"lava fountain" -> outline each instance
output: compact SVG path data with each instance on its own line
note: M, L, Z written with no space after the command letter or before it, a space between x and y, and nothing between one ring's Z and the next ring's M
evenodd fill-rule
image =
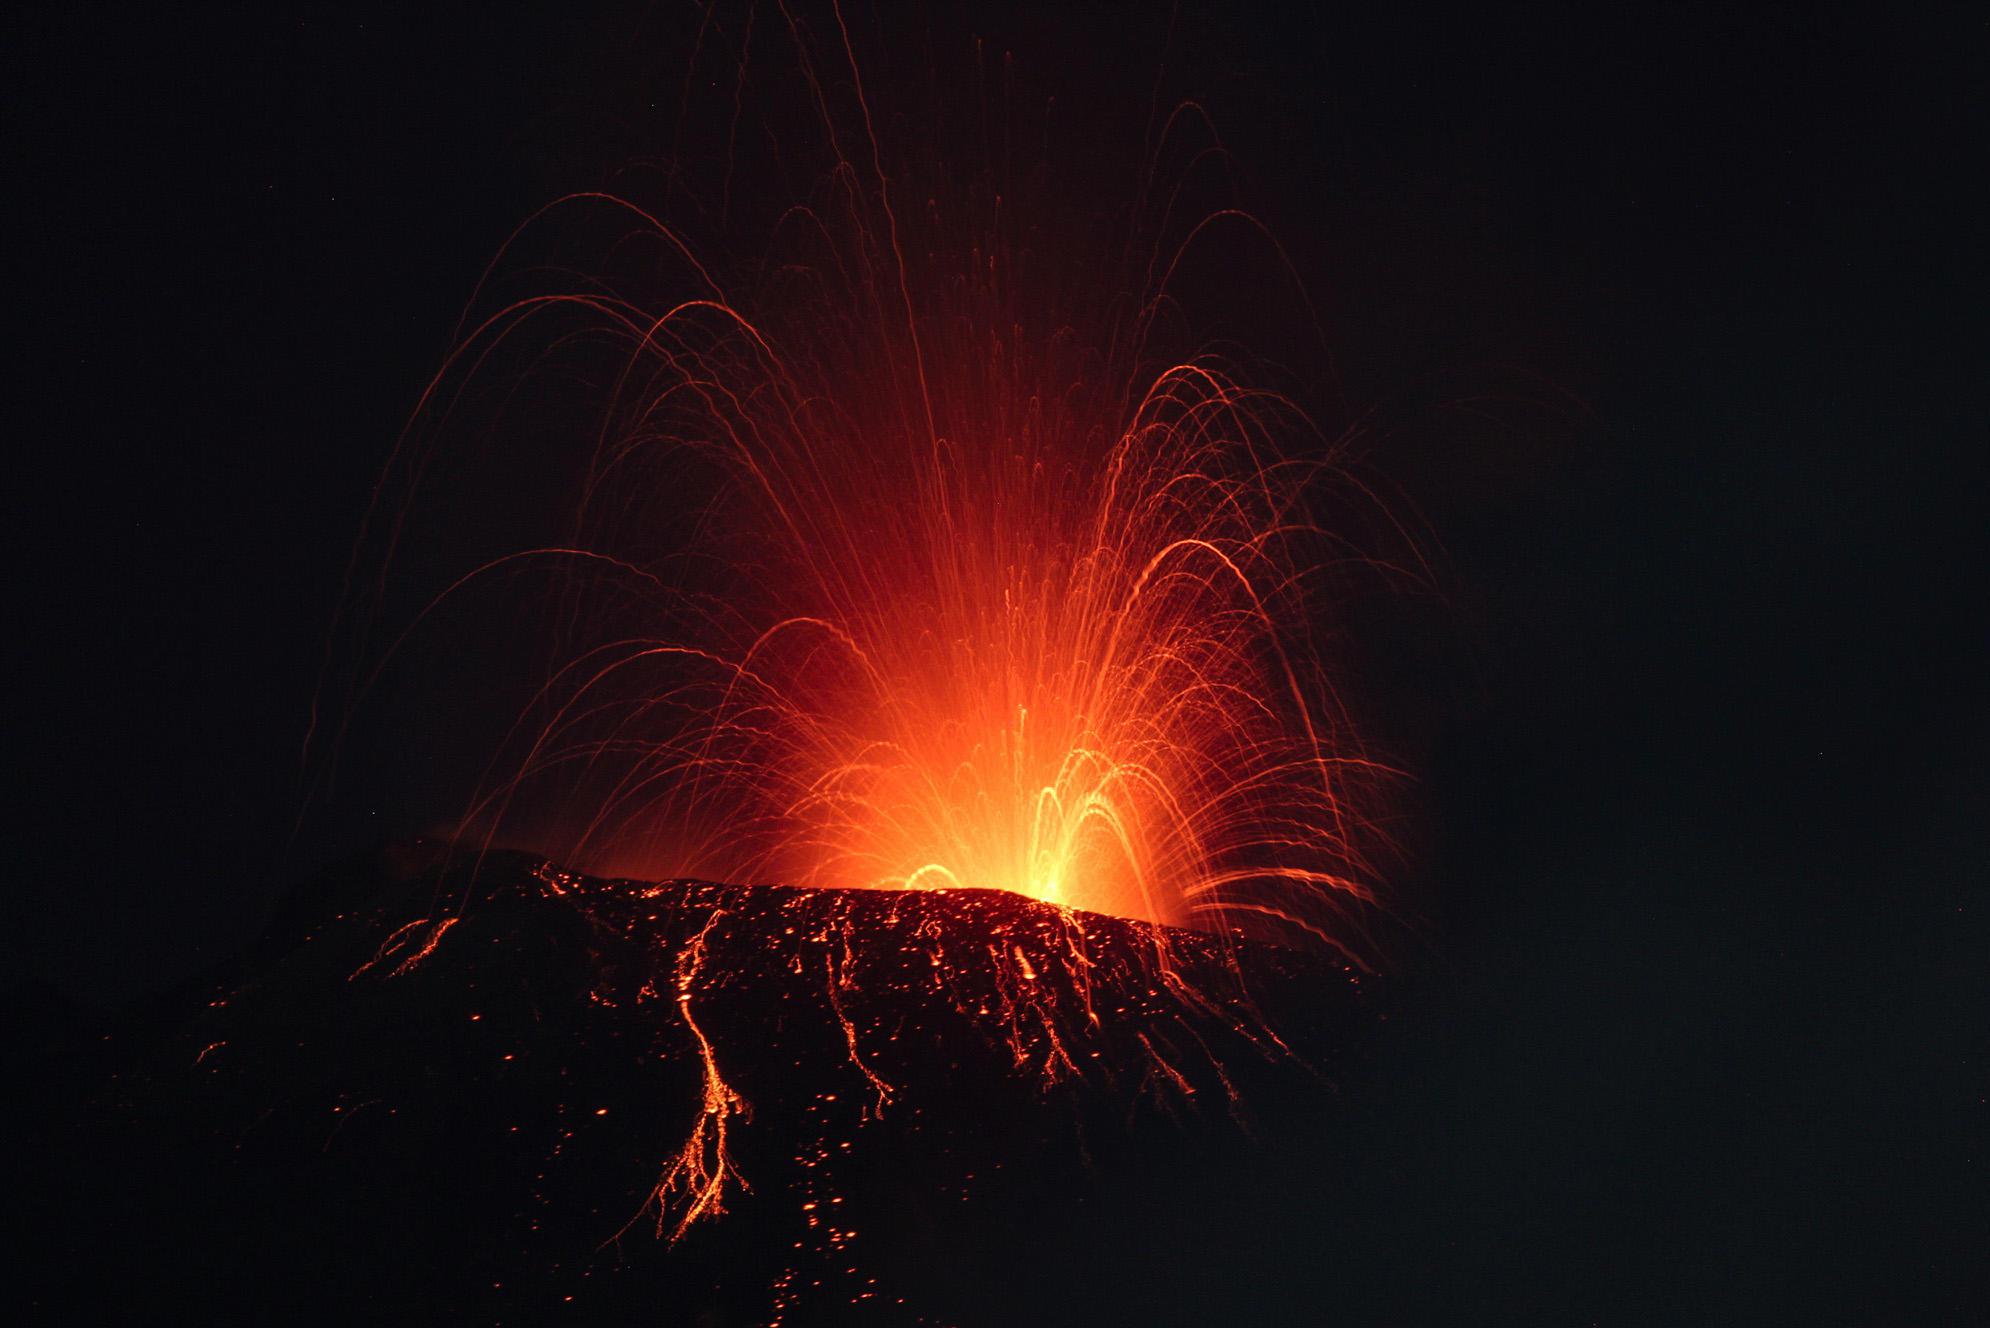
M558 541L495 552L412 615L418 627L456 598L517 591L522 568L541 568L549 663L458 828L469 837L554 821L563 860L625 875L893 888L993 888L1133 919L1317 941L1357 955L1377 873L1377 791L1393 773L1365 753L1316 646L1333 609L1318 594L1355 546L1310 515L1322 492L1349 485L1336 448L1286 395L1252 386L1232 358L1209 352L1155 360L1148 332L1173 305L1165 262L1145 299L1091 320L1101 334L1088 341L1037 249L1019 254L1006 199L974 192L895 211L893 179L839 159L825 204L791 209L782 232L794 246L748 296L727 290L673 229L628 201L599 194L565 198L530 223L507 251L578 211L623 221L612 247L664 254L666 296L646 302L599 279L508 298L477 318L432 386L380 490L403 504L369 530L392 553L429 468L494 370L527 343L555 360L584 346L600 396L558 442L574 457L573 501ZM1248 219L1226 212L1195 227L1191 244L1243 229ZM359 593L350 610L365 617L382 597ZM365 671L375 679L414 626Z
M1361 791L1377 769L1353 744L1305 642L1308 618L1294 543L1319 534L1300 513L1296 481L1307 468L1270 459L1286 403L1243 387L1213 361L1172 365L1150 384L1122 423L1046 400L1013 337L978 344L904 330L931 368L881 392L837 393L839 383L878 384L900 358L814 375L766 326L719 300L687 302L648 318L581 297L629 339L616 427L587 474L588 505L645 463L670 483L669 451L699 449L735 484L755 523L758 620L718 620L692 639L639 635L595 647L562 664L542 690L522 757L465 820L499 825L521 787L562 770L603 782L569 851L576 860L612 860L624 874L890 888L992 887L1086 909L1177 926L1260 918L1344 947L1346 905L1370 900ZM610 575L663 578L619 559Z
M570 195L530 218L495 257L375 494L342 618L366 644L355 667L328 670L324 709L348 717L410 644L480 597L523 634L532 681L452 837L482 847L528 837L557 851L538 877L552 896L640 907L672 888L693 916L643 990L670 991L704 1074L693 1131L650 1196L661 1235L720 1212L735 1171L726 1130L746 1110L702 1017L742 908L701 887L587 886L578 872L648 881L774 882L830 892L1003 890L1057 907L1063 940L920 935L934 962L973 964L1004 994L973 1007L1014 1032L1015 1063L1052 1081L1084 1077L1085 1043L1123 1042L1154 1082L1190 1086L1177 1061L1211 1045L1192 1025L1209 1015L1260 1051L1283 1046L1254 1016L1247 978L1219 958L1243 938L1325 949L1358 966L1371 955L1389 768L1365 750L1327 659L1336 587L1350 570L1395 573L1354 531L1383 514L1345 465L1345 449L1236 350L1183 344L1190 269L1239 244L1283 258L1253 218L1229 205L1194 210L1193 173L1221 155L1198 107L1166 116L1118 246L1088 240L1043 173L948 172L883 137L841 13L826 46L787 21L822 152L817 186L773 217L761 259L728 267L657 211L607 192ZM559 503L540 540L484 548L436 586L411 596L393 574L445 475L475 473L484 454L524 457ZM768 940L798 971L818 971L876 1111L893 1100L873 1036L890 1014L850 1017L868 943L837 904ZM371 977L393 977L441 948L467 893L394 933ZM1102 975L1081 945L1084 914L1110 914L1141 929ZM1162 1052L1150 998L1169 1004L1190 1031ZM1104 1012L1088 998L1095 984L1127 993ZM336 753L344 721L312 742ZM1149 1022L1115 1030L1114 1008Z

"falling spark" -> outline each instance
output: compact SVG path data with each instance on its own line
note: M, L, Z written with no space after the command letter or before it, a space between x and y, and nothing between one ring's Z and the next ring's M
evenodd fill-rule
M747 1185L728 1146L734 1123L750 1116L695 1008L724 989L706 973L712 937L726 930L736 882L950 897L958 925L883 926L800 906L766 950L821 980L871 1119L905 1100L865 968L882 936L928 958L931 983L1005 1046L1016 1074L1049 1090L1140 1064L1137 1093L1188 1102L1204 1059L1236 1108L1236 1087L1198 1028L1219 1027L1268 1058L1288 1054L1229 957L1242 936L1327 949L1355 967L1370 960L1390 766L1367 753L1326 658L1335 577L1350 568L1392 569L1314 514L1325 503L1370 502L1324 434L1289 395L1256 385L1236 354L1159 351L1184 253L1252 221L1230 207L1208 214L1168 253L1154 233L1145 294L1123 305L1106 270L1022 227L1015 196L890 167L841 12L836 24L859 113L845 124L798 31L796 45L836 163L821 193L783 215L765 273L730 290L682 232L630 200L575 194L531 218L495 260L456 350L431 384L381 484L378 586L355 594L354 617L378 610L421 483L501 365L584 354L586 409L554 437L574 457L566 539L482 560L426 600L347 683L355 703L417 632L462 598L516 591L521 573L550 571L550 609L536 638L549 660L455 831L485 850L523 825L554 826L564 864L625 878L612 887L548 864L541 888L647 935L633 909L662 892L703 919L689 935L655 934L703 1082L697 1112L642 1208L673 1245ZM633 278L612 263L542 262L511 278L507 254L584 217L613 219L616 252L662 255ZM433 954L456 915L408 922L360 970L403 975ZM1097 953L1095 914L1134 922L1143 941ZM1021 922L977 904L995 891L1045 904ZM827 1250L856 1238L803 1203ZM512 289L580 269L587 279Z

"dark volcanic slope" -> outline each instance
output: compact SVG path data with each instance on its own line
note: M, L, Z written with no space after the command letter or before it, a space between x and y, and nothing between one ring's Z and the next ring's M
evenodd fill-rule
M1019 1313L1059 1319L1017 1267L1039 1227L1068 1228L1117 1165L1159 1166L1217 1132L1233 1138L1260 1104L1321 1091L1315 1070L1361 1022L1351 974L1315 957L1064 910L1005 893L844 891L590 880L512 853L391 877L384 869L348 875L290 914L273 943L178 1027L132 1054L49 1156L64 1199L40 1260L48 1308L426 1319L735 1322L1014 1322Z

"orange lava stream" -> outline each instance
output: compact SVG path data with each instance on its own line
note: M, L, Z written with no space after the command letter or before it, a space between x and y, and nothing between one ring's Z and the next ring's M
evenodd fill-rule
M729 1181L746 1188L726 1147L729 1117L749 1114L748 1104L728 1086L719 1071L713 1046L693 1015L691 990L704 964L706 941L722 913L714 910L702 928L678 954L675 967L678 1008L696 1042L703 1071L702 1107L683 1146L666 1167L648 1202L654 1208L658 1234L676 1243L697 1220L723 1216L725 1190Z
M815 196L782 216L769 260L745 294L729 293L682 234L633 203L601 193L564 198L528 221L493 262L456 350L428 388L380 487L380 580L353 600L355 620L378 610L415 495L451 429L476 431L480 388L531 395L502 372L523 349L553 362L584 347L580 421L551 436L575 455L560 533L483 561L433 596L347 684L356 703L431 614L531 567L553 569L542 673L455 831L487 849L529 819L561 861L594 875L669 882L695 904L749 882L904 891L1004 890L1055 906L1013 936L907 931L905 954L929 953L931 982L1003 1041L1018 1074L1050 1087L1109 1073L1116 1045L1156 1099L1191 1096L1204 1058L1235 1106L1236 1090L1198 1025L1271 1058L1288 1050L1258 1019L1242 974L1214 981L1236 936L1327 945L1358 967L1370 956L1383 790L1398 774L1366 753L1320 645L1334 630L1326 591L1348 566L1380 566L1354 535L1317 519L1321 498L1373 506L1334 444L1287 395L1257 387L1233 354L1159 349L1182 253L1245 214L1223 208L1117 270L1088 305L1067 290L1095 275L1067 256L1060 272L999 190L892 180L863 102L864 153L845 153L825 80L802 58L837 164ZM672 957L678 1008L702 1066L700 1110L642 1208L673 1243L745 1185L727 1148L731 1118L749 1114L693 1009L722 907ZM797 923L763 937L770 952L820 974L872 1118L897 1097L884 1021L864 1015L864 956L842 928ZM617 282L609 261L559 255L509 276L506 253L573 215L615 227L612 253L662 255L638 278ZM358 974L395 960L397 976L429 956L454 918L396 933ZM1095 966L1089 912L1134 921L1142 941ZM916 897L973 916L986 896ZM540 879L558 896L582 879L549 870ZM851 86L864 91L838 11ZM826 1165L821 1140L799 1165ZM856 1233L825 1226L838 1250Z

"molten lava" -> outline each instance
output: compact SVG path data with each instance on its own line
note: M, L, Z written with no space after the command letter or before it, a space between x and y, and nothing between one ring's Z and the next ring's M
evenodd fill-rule
M572 905L615 958L597 965L590 998L674 1028L698 1067L696 1101L641 1208L672 1243L732 1204L750 1177L736 1146L753 1102L720 1029L756 958L821 991L852 1086L818 1090L792 1144L814 1248L838 1251L855 1238L808 1188L835 1171L823 1114L839 1097L873 1120L913 1099L892 1042L930 1030L905 1014L937 994L1034 1089L1103 1079L1167 1101L1234 1084L1215 1046L1285 1055L1236 958L1254 940L1325 946L1361 965L1379 872L1378 790L1393 776L1358 740L1327 658L1337 577L1378 563L1339 515L1375 506L1329 440L1288 394L1258 386L1242 352L1181 342L1188 254L1262 229L1231 206L1180 223L1185 189L1145 179L1121 248L1095 244L1043 181L887 158L840 11L836 79L783 7L823 140L820 186L772 221L760 264L706 262L686 232L624 197L575 194L531 218L497 256L384 477L355 561L380 570L347 609L386 637L345 680L347 715L410 641L481 595L526 638L527 697L452 833L473 863L501 839L529 839L610 883L543 866L533 888ZM397 616L390 568L420 532L426 485L458 503L479 469L522 453L556 510L541 538L495 538ZM484 904L473 872L390 937L353 978L397 980L470 941L448 927ZM1155 160L1208 126L1187 106L1168 119ZM462 643L497 658L503 631Z
M1140 1134L1170 1150L1196 1147L1196 1121L1225 1134L1261 1099L1311 1102L1322 1086L1311 1072L1362 1026L1359 975L1327 957L1053 906L999 891L847 890L593 879L521 854L464 855L430 844L414 877L358 863L351 889L298 903L303 940L275 941L224 983L114 1091L109 1107L150 1169L184 1169L188 1181L157 1186L165 1204L218 1195L225 1247L293 1274L310 1297L332 1268L351 1268L367 1305L423 1296L509 1321L563 1313L611 1323L658 1304L699 1308L727 1322L991 1322L942 1268L919 1271L920 1251L1082 1187ZM177 1223L135 1222L167 1262ZM311 1198L271 1221L269 1191ZM472 897L462 913L436 917L436 898Z
M653 307L591 291L550 291L506 302L474 328L431 390L423 421L469 391L483 362L515 342L586 343L613 373L589 421L566 544L501 553L451 584L416 620L528 563L553 565L557 654L459 831L497 836L523 811L543 824L554 806L568 860L634 875L899 888L988 887L1145 921L1313 938L1359 954L1362 910L1372 902L1375 788L1390 772L1364 754L1317 651L1326 609L1312 589L1353 555L1307 513L1338 477L1335 452L1284 396L1247 387L1226 360L1209 354L1147 366L1143 350L1087 350L1054 303L1035 308L1019 294L996 236L922 235L919 265L878 252L876 232L861 225L753 306L732 300L694 263L683 276L706 293ZM670 253L686 252L672 231L620 201L589 195L567 207L612 210ZM437 441L427 436L396 464L420 473ZM1158 292L1133 315L1136 335L1167 298Z
M1366 754L1321 649L1335 629L1331 595L1349 567L1381 565L1345 517L1375 508L1334 445L1286 394L1255 386L1244 354L1187 340L1188 266L1227 243L1279 252L1249 215L1227 205L1192 214L1194 166L1221 153L1198 107L1168 117L1117 246L1033 171L944 169L928 151L888 151L842 14L824 47L783 11L822 143L820 187L773 216L759 263L704 260L687 232L621 196L574 194L530 218L494 260L380 485L355 563L380 567L376 585L355 581L347 613L387 637L346 678L346 715L418 629L465 599L489 595L509 622L539 624L531 695L455 833L535 842L581 867L629 875L888 888L985 887L1146 921L1323 942L1360 958L1378 874L1378 791L1394 773ZM545 542L491 543L393 629L390 567L420 535L429 487L455 505L510 449L530 454L534 478L492 498L513 509L527 484L556 499Z
M1374 768L1347 741L1302 638L1307 620L1289 547L1305 537L1289 472L1267 462L1275 403L1200 363L1169 368L1116 432L1085 418L1043 418L1032 400L995 397L959 414L998 423L977 446L930 438L889 419L804 420L828 386L799 382L762 334L730 313L707 307L669 313L645 330L633 354L648 387L627 409L653 429L690 392L695 416L669 425L730 469L755 508L765 586L750 599L781 615L737 641L628 640L589 654L564 671L517 779L614 756L621 769L572 847L578 858L707 878L895 888L990 887L1125 917L1182 925L1255 911L1340 941L1324 920L1340 897L1365 900L1357 787Z

